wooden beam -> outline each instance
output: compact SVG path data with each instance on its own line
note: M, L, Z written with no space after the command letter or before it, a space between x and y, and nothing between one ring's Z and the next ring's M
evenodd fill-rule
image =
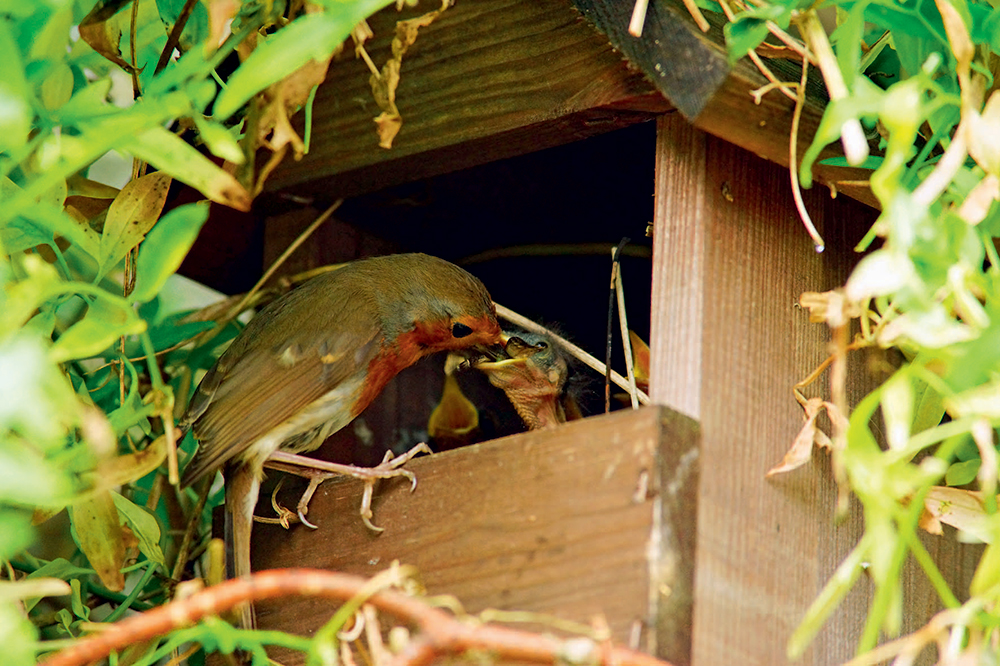
M842 285L858 257L851 249L872 223L875 212L852 201L831 200L820 192L806 192L805 202L826 241L826 253L817 254L802 227L786 187L788 172L693 128L677 115L659 119L651 341L651 398L699 419L702 436L702 481L699 485L693 662L697 666L729 663L770 665L788 663L785 644L804 614L863 531L863 517L856 504L844 521L835 522L836 491L827 454L818 451L812 464L769 480L764 474L782 458L802 424L802 413L790 388L815 368L828 354L828 329L808 322L808 313L796 305L802 291L825 291ZM799 665L840 664L852 658L867 612L872 587L863 579L831 618ZM957 595L968 589L979 548L940 538L925 538ZM912 565L904 578L907 631L914 631L942 606L924 576ZM886 377L887 359L876 356L851 355L848 390L853 405ZM826 375L807 394L827 395Z
M565 143L648 119L672 107L636 72L630 71L604 38L588 27L566 0L523 2L515 0L485 0L459 3L421 31L403 60L397 103L404 120L392 150L379 149L373 119L380 111L373 101L367 66L348 50L329 70L327 80L315 97L312 151L300 162L286 161L269 179L267 189L328 197L351 195ZM368 20L376 35L365 47L379 66L388 58L395 23L402 16L390 7ZM422 6L401 15L405 18L427 10Z
M348 51L331 65L326 82L319 88L314 105L311 152L298 162L286 160L266 183L269 191L332 200L570 142L654 118L673 107L642 72L631 68L605 38L580 17L568 0L479 0L458 3L425 28L404 58L397 100L404 122L391 150L379 148L373 119L379 112L372 97L367 66ZM737 63L695 120L699 128L779 164L787 165L793 102L774 91L755 104L750 92L768 82L746 59ZM369 19L376 36L366 46L376 64L386 61L396 20L419 13L419 8L400 15L391 6ZM825 106L821 86L814 80L801 120L799 156L810 143ZM865 179L868 171L818 166L815 175L820 183ZM767 62L782 80L798 82L798 65L780 60ZM841 186L850 196L874 203L866 188ZM716 30L707 38L698 38L720 52L721 30ZM823 156L838 155L839 146L831 146ZM665 43L656 47L669 51L674 45Z
M365 529L357 514L362 488L356 480L332 481L320 487L308 515L321 526L316 532L298 526L287 532L276 526L258 524L254 531L254 569L290 566L314 567L370 575L386 568L393 560L418 566L429 594L454 594L470 614L489 608L540 612L587 624L597 614L604 614L616 641L626 644L639 635L639 646L684 666L689 663L698 453L696 427L691 420L664 409L642 409L577 421L552 430L531 432L418 459L407 466L420 480L413 494L405 481L384 482L375 499L375 522L386 529L380 536ZM296 598L258 607L260 627L309 634L330 618L327 602ZM288 665L302 663L296 655L274 653L273 657ZM281 495L283 502L294 506L297 495L289 490Z

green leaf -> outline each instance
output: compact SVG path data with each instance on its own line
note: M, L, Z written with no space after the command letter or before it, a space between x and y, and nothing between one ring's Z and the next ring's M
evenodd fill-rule
M154 172L129 182L119 193L111 204L106 217L100 248L100 268L95 280L99 280L118 264L131 248L139 244L158 219L166 200L172 178L164 172Z
M10 499L20 492L26 493L24 501L42 501L48 493L62 494L65 481L50 480L57 472L57 468L39 461L49 450L62 448L65 444L63 439L68 428L75 426L78 420L79 404L75 394L67 379L49 359L42 341L22 334L0 344L0 432L16 431L25 439L18 447L10 446L0 447L0 454L10 456L11 460L0 464L0 499ZM25 466L33 465L38 459L39 469L48 470L43 477L35 478L26 474ZM51 489L42 488L51 483Z
M202 226L208 218L209 206L207 202L183 205L171 211L155 225L140 249L136 269L136 285L130 297L131 302L147 302L158 294L167 279L176 272L196 238Z
M16 602L0 603L0 642L3 646L4 664L8 666L33 666L37 663L36 656L36 649L37 631Z
M34 114L31 109L31 89L26 79L21 52L10 30L12 24L9 20L0 21L0 60L3 64L3 75L0 79L0 97L4 102L0 107L0 153L22 147L26 141Z
M851 166L847 161L846 157L838 156L825 159L818 162L821 165L858 168L863 169L877 169L882 163L884 159L880 156L873 156L871 155L860 164Z
M14 510L6 509L0 512L0 557L5 561L32 545L36 535L36 531L31 521L31 513L26 510Z
M116 492L112 492L112 498L120 515L138 538L140 551L151 561L161 566L165 566L165 560L159 544L161 536L160 527L155 517L147 511Z
M66 58L73 21L73 7L69 2L50 15L43 28L33 32L29 54L31 60L44 60L61 61Z
M63 580L69 580L95 574L93 569L76 566L64 558L57 558L48 562L35 571L28 575L25 579L44 578L57 578Z
M265 40L258 46L230 78L225 89L216 100L213 111L214 117L219 120L228 119L258 92L288 76L312 60L321 60L328 57L347 37L358 22L390 3L388 0L360 0L356 2L326 2L326 12L307 14L300 17Z
M70 581L71 591L71 605L72 611L76 617L84 621L89 621L90 617L90 610L83 601L81 597L81 587L79 579L74 579Z
M943 397L939 392L917 377L914 382L915 401L912 433L918 433L940 424L945 412Z
M172 133L161 127L154 127L130 139L123 140L123 147L137 157L150 163L158 169L199 190L211 200L242 211L249 210L251 199L249 192L230 174L214 164L194 148Z
M868 554L871 537L867 532L857 545L838 567L831 578L811 605L802 621L789 639L786 650L789 658L796 659L801 656L827 619L855 585L863 570L862 565Z
M961 486L972 482L976 477L981 466L981 460L978 458L970 460L957 462L949 466L945 476L945 481L948 486Z
M151 327L149 333L154 349L161 350L169 348L181 342L189 340L198 334L214 327L214 321L197 321L181 323L173 320Z
M183 51L187 51L201 44L209 35L209 20L208 11L204 2L199 2L194 5L182 32L180 44ZM156 6L165 31L169 33L172 30L187 0L156 0Z
M54 243L54 234L48 229L39 226L29 220L22 218L16 218L9 223L0 228L0 241L3 245L4 250L9 253L17 253L41 245L50 245Z
M196 114L194 120L201 139L213 154L221 159L237 164L244 164L245 156L237 140L232 133L236 130L231 130L218 123Z
M139 334L145 330L146 324L133 313L128 307L109 304L108 299L99 299L90 305L84 317L64 332L56 341L52 348L50 356L55 362L60 363L72 359L88 358L96 356L105 350L121 336Z
M883 385L882 412L886 427L886 438L890 448L898 450L905 449L909 441L913 418L914 392L911 380L911 374L906 366L897 372Z
M994 591L1000 583L1000 539L995 539L987 546L979 562L970 585L970 593L976 596L995 595Z
M734 21L727 23L724 27L724 32L730 64L734 63L763 42L769 32L767 21L773 21L783 28L787 28L789 23L790 9L779 4L770 4L752 8L739 14Z

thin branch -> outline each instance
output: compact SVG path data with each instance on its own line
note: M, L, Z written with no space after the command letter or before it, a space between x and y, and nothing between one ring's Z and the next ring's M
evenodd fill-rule
M296 238L272 264L251 290L247 292L237 306L233 310L236 314L240 312L292 253L308 239L317 228L329 219L332 215L343 203L344 199L339 199L330 206Z
M612 248L611 254L612 262L607 317L605 356L605 366L610 369L613 341L613 329L614 307L616 296L616 286L621 250L626 246L630 239L624 236L617 246ZM604 394L605 402L605 413L610 412L610 374L605 372Z
M160 73L166 66L169 62L172 54L178 45L183 31L197 1L198 0L187 0L176 20L168 38L166 45L161 53L154 71L154 75Z
M603 376L607 366L586 351L551 330L516 312L498 303L494 303L498 316L528 331L548 336L574 357ZM623 389L628 390L627 379L612 369L609 374L612 382ZM651 403L649 396L644 392L637 389L637 395L640 403L646 405Z
M366 589L369 579L347 574L309 569L278 569L260 572L208 588L145 613L133 616L114 624L41 661L39 666L82 666L100 659L131 644L156 638L174 630L192 625L209 616L216 616L245 603L292 596L316 597L343 602L349 601ZM547 664L559 663L572 640L574 648L581 641L591 641L587 663L621 666L671 666L665 662L643 653L620 647L606 650L590 639L579 637L564 639L548 634L540 635L504 627L466 622L438 608L430 606L426 600L389 590L382 590L371 596L368 602L397 619L418 628L420 632L395 658L393 666L419 666L444 655L458 654L470 650L487 651L501 658Z
M801 194L798 177L797 145L800 119L805 100L805 93L808 70L808 61L803 60L802 65L801 77L797 93L796 105L793 114L789 145L789 169L793 198L801 219L814 243L815 250L822 253L825 248L825 243L811 219Z
M814 11L807 11L799 16L798 24L804 39L816 57L816 61L822 73L831 100L835 102L847 98L850 94L824 28ZM862 164L869 155L868 143L858 118L854 117L846 120L840 128L842 145L848 164L855 166Z
M636 0L634 4L633 10L628 28L628 32L636 38L641 38L648 8L649 0Z
M751 92L756 104L759 105L764 94L776 88L787 97L793 101L797 101L797 94L793 94L790 89L795 88L795 84L781 81L777 79L758 54L754 50L750 50L746 53L751 60L770 83Z
M633 358L626 311L621 273L621 266L619 262L615 262L616 271L615 282L619 319L624 351L629 389L628 389L633 409L638 409L639 405L634 371Z

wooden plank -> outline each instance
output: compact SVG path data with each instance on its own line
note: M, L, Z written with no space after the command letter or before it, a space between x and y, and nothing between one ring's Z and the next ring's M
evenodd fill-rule
M311 152L298 162L286 160L266 183L269 191L325 199L357 194L577 140L646 120L671 109L671 105L641 72L631 69L606 41L579 16L567 0L482 0L458 3L423 30L405 57L397 98L405 123L391 150L379 149L372 119L378 114L369 89L367 67L348 52L333 63L315 101ZM746 59L737 63L695 122L700 128L777 163L787 165L793 102L775 91L756 104L749 92L768 82ZM367 48L377 64L387 59L394 21L420 12L420 8L401 15L389 7L370 19L376 35ZM808 147L826 105L817 76L811 76L810 92L801 119L799 155ZM822 183L863 180L870 172L818 165L815 177ZM767 61L782 80L798 82L798 66L788 61ZM867 188L844 184L839 189L870 204L876 202ZM716 50L722 51L721 29L708 35ZM839 154L835 144L823 156ZM672 43L658 46L670 52Z
M368 531L356 516L362 485L354 480L327 482L318 492L308 515L321 526L316 532L298 526L287 532L276 526L258 525L254 532L254 567L308 566L372 575L396 560L419 567L429 594L454 594L472 614L487 608L535 611L589 624L595 614L604 614L617 641L628 642L637 626L642 628L641 645L683 665L689 663L694 517L693 503L697 480L697 430L689 419L662 409L652 408L581 420L552 430L531 432L415 460L408 466L419 478L418 490L410 495L406 482L386 481L376 495L375 522L387 529L379 536ZM277 604L262 604L258 610L260 627L310 634L331 616L328 604L313 600L285 600ZM290 654L274 655L285 664L302 663ZM665 618L659 631L649 631L658 614ZM281 497L294 506L295 495L289 491Z
M702 426L702 481L699 487L693 662L696 666L729 663L769 666L786 663L785 643L824 584L859 537L864 523L857 506L843 523L834 524L836 493L826 454L818 453L812 464L786 475L766 480L765 472L780 460L802 424L801 410L791 395L791 386L810 372L827 354L828 330L808 321L807 313L795 306L801 291L822 291L842 285L857 258L851 249L872 222L875 212L850 201L833 201L817 192L807 192L804 200L827 243L826 253L816 255L791 202L786 171L688 126L679 116L660 119L655 227L651 394L655 402L674 406L698 418ZM871 596L864 580L832 618L798 665L839 664L852 658ZM956 592L966 590L975 562L974 548L933 539L933 547ZM911 568L905 580L908 629L919 627L940 604L924 579ZM870 372L886 360L855 355L851 363L849 394L854 403L884 377Z
M516 0L482 0L458 3L425 28L404 57L397 101L404 123L391 151L379 148L373 119L379 112L371 97L368 68L349 51L333 64L315 99L312 151L298 163L288 160L269 179L268 189L328 197L347 196L565 143L648 119L671 107L637 72L630 71L604 38L586 26L567 0L522 3ZM427 11L423 6L400 14L390 7L369 19L376 36L366 46L376 64L388 59L395 21Z

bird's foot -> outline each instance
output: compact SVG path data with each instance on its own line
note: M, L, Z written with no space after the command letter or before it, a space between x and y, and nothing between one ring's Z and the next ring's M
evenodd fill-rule
M305 517L308 512L308 505L319 485L327 479L338 476L349 476L363 480L364 490L360 512L363 523L373 531L380 532L384 530L371 522L373 515L371 505L375 484L381 479L400 477L405 477L411 481L411 492L416 486L416 476L411 472L400 467L420 453L432 453L426 443L421 443L399 456L394 456L391 451L386 452L383 462L377 466L369 468L328 462L279 451L273 454L265 463L265 467L287 472L309 479L309 485L298 502L296 514L272 501L279 518L267 519L261 522L279 523L287 527L291 516L297 517L300 522L315 530L317 526L309 522Z
M283 483L283 479L276 484L271 496L271 505L278 517L265 517L254 515L253 521L265 524L276 524L280 525L285 529L290 529L291 525L296 522L303 522L300 516L280 504L277 500L277 495Z

